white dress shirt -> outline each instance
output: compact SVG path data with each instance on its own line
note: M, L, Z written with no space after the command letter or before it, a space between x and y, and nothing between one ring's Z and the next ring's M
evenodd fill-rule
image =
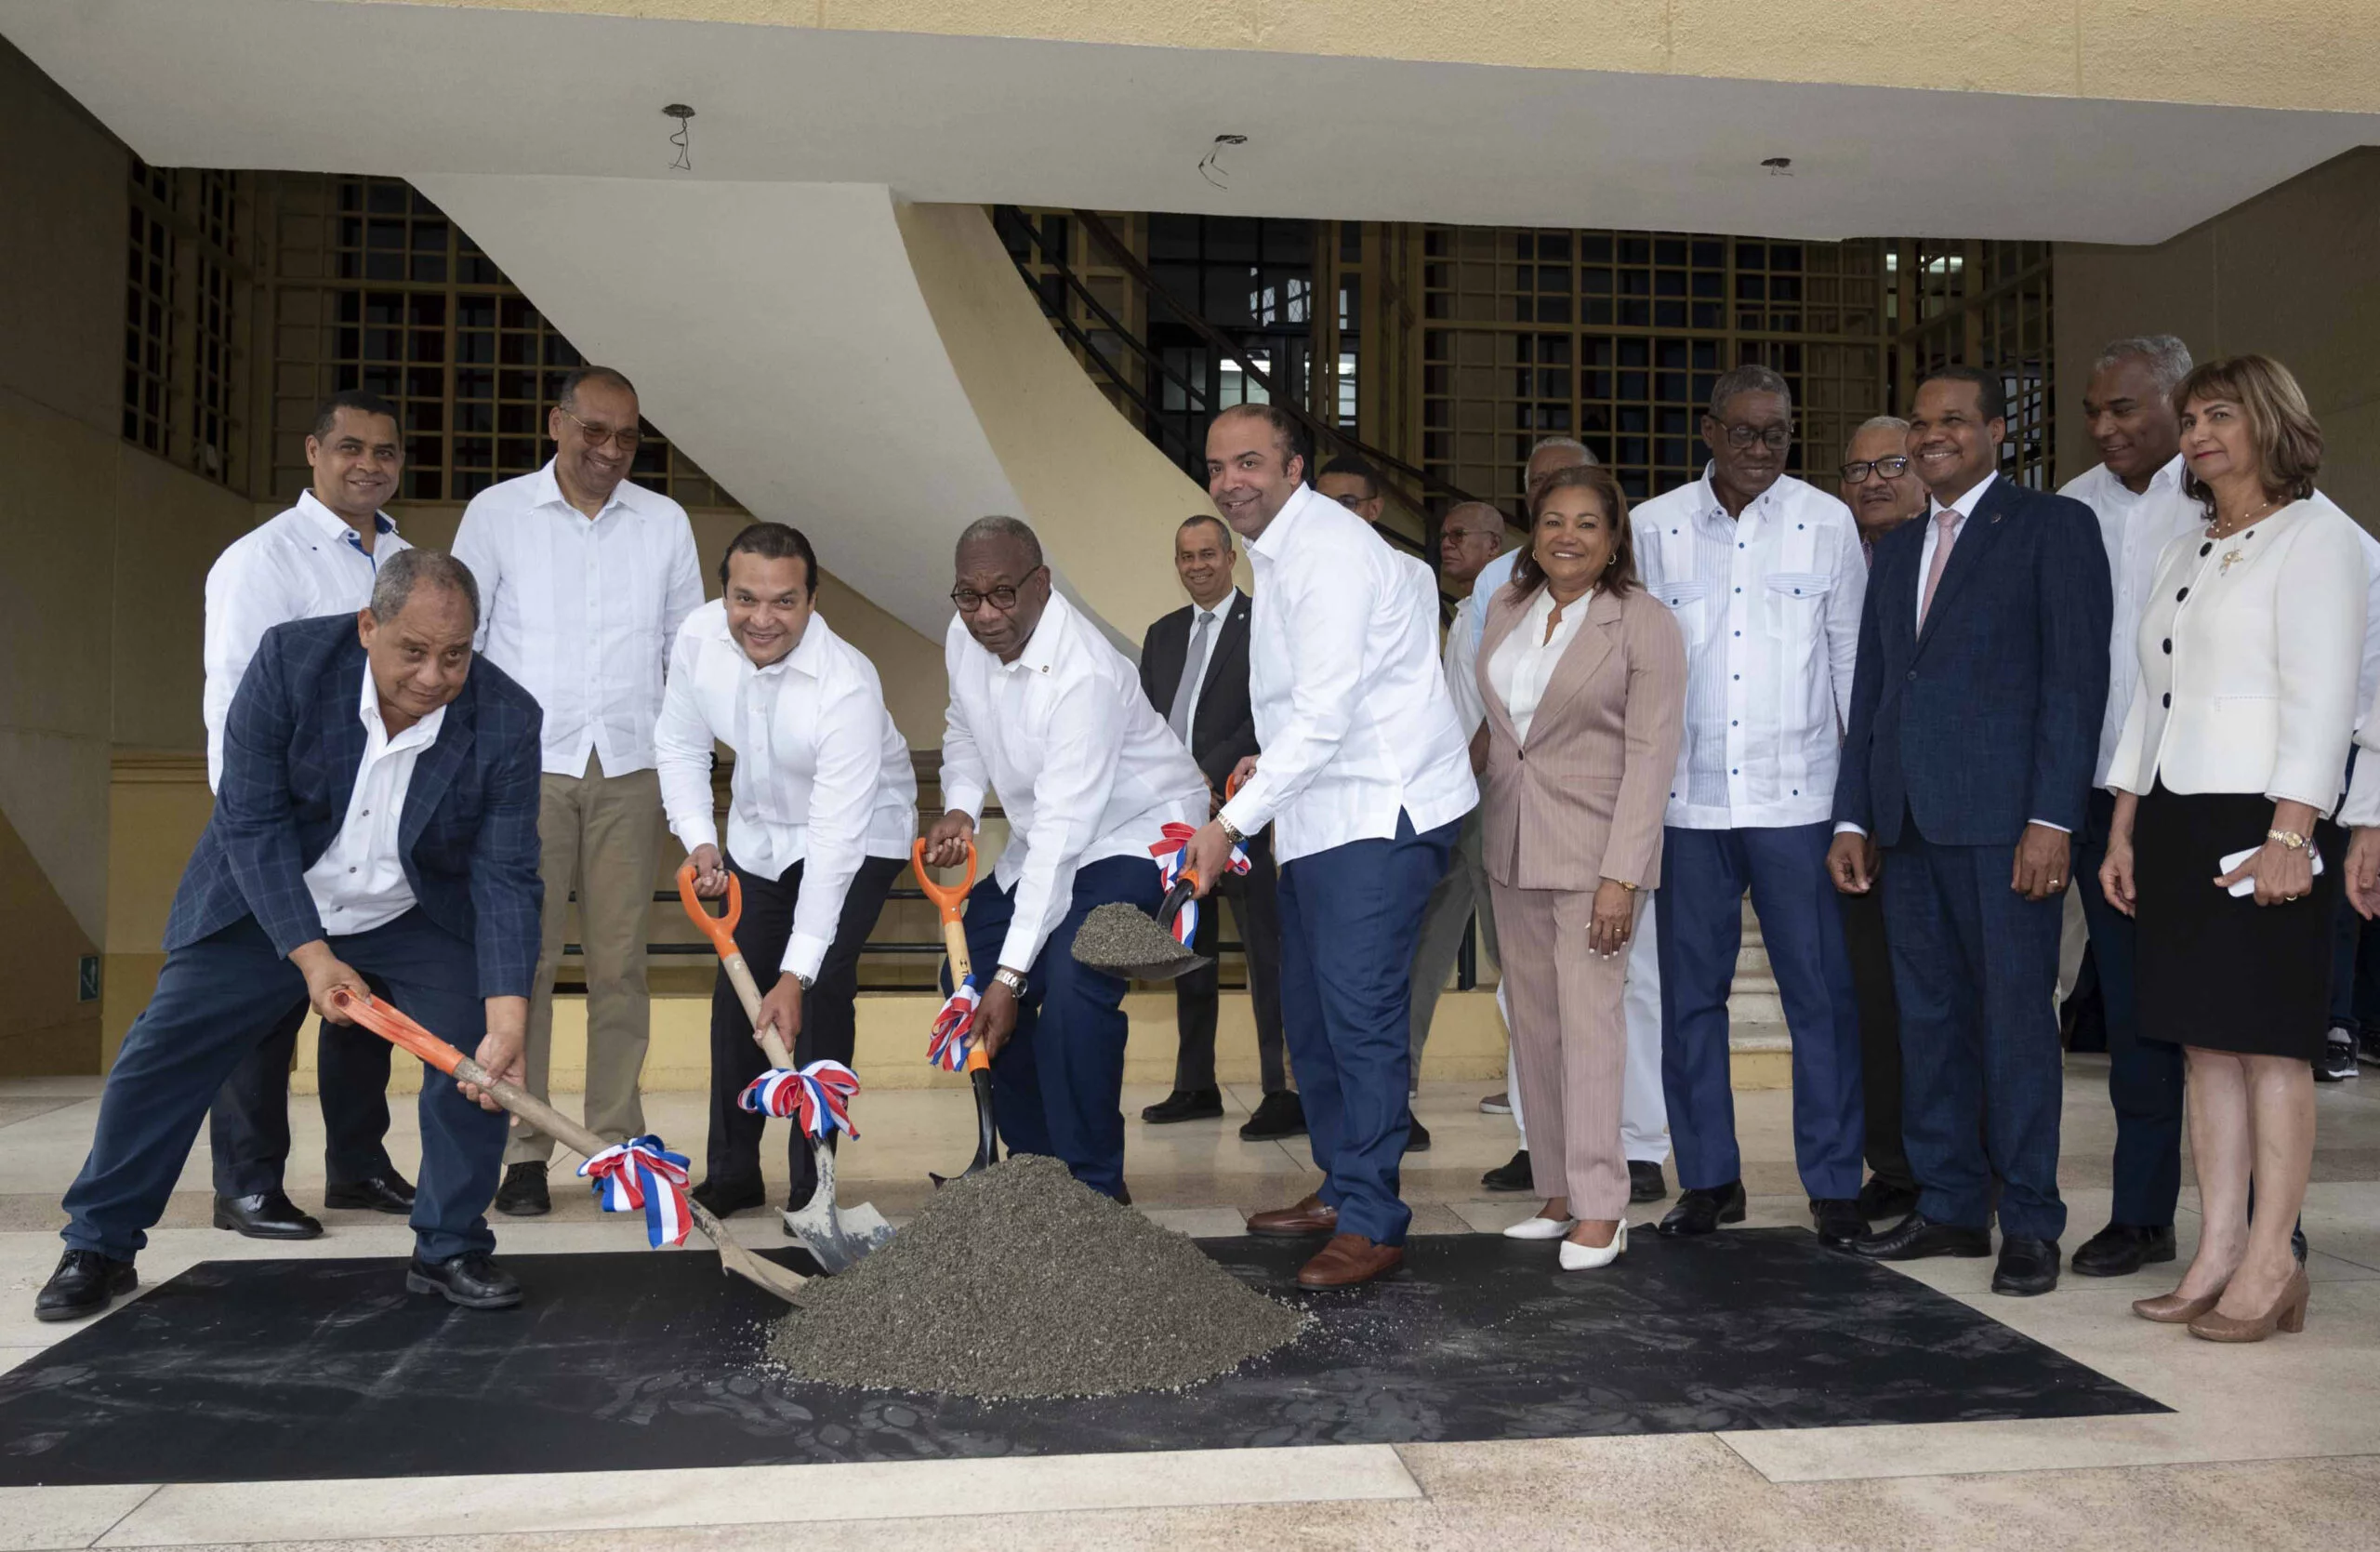
M726 853L744 869L774 880L801 862L802 879L781 969L813 981L836 934L851 882L865 857L906 858L917 835L917 790L906 745L886 709L877 670L814 613L793 650L766 668L757 668L729 632L724 601L711 601L689 616L678 633L654 740L663 802L670 829L687 851L719 843L710 773L714 739L734 751Z
M1704 478L1640 505L1632 515L1637 561L1647 592L1671 608L1686 644L1688 674L1682 740L1664 823L1686 829L1778 827L1823 823L1831 813L1844 723L1847 718L1868 570L1855 519L1843 502L1785 474L1732 519L1719 500L1707 470Z
M592 751L608 776L654 767L653 733L660 710L664 669L680 625L705 599L695 546L687 514L674 500L623 480L600 513L590 520L566 501L550 461L536 472L496 484L470 499L452 550L474 573L482 596L477 648L525 687L543 708L543 771L552 776L583 776Z
M1185 730L1194 730L1197 706L1203 690L1205 676L1223 627L1241 596L1236 587L1211 608L1202 608L1193 604L1185 644L1185 654L1193 647L1198 647L1200 652L1186 708L1176 708L1181 724ZM1205 619L1204 641L1201 644L1200 620Z
M1436 648L1436 607L1426 567L1394 550L1358 516L1302 485L1248 549L1256 576L1250 623L1250 695L1261 755L1257 771L1222 813L1244 835L1273 825L1275 857L1282 864L1358 840L1394 838L1401 810L1420 833L1457 821L1478 803L1468 753Z
M308 491L294 505L229 545L208 573L205 592L203 719L206 734L209 789L218 787L222 770L224 727L233 696L267 630L293 620L358 611L368 604L379 561L408 548L386 514L375 514L375 550L366 554L355 531Z
M1512 580L1520 550L1516 549L1491 558L1475 578L1469 597L1473 606L1469 628L1470 637L1469 653L1474 662L1484 641L1485 623L1488 606L1497 593ZM1531 542L1525 537L1524 545Z
M1208 816L1206 777L1143 693L1136 670L1065 597L1054 593L1017 659L1008 665L976 643L956 615L945 631L945 663L950 687L941 776L945 807L980 819L988 791L998 791L1012 835L993 871L998 885L1014 890L1013 916L996 964L1027 972L1071 906L1074 878L1080 865L1117 856L1138 856L1156 868L1149 851L1170 821L1197 826Z
M1586 618L1594 590L1563 608L1562 619L1547 633L1556 604L1550 588L1539 587L1529 606L1501 643L1488 666L1489 678L1505 705L1517 739L1526 745L1536 710L1555 670Z
M419 752L436 741L447 709L443 705L391 738L382 718L376 682L367 667L362 677L360 716L368 738L342 826L327 851L302 875L327 936L343 936L369 931L395 920L416 906L416 897L404 872L400 849L400 827L404 804Z
M2146 490L2135 495L2102 463L2068 483L2058 493L2082 502L2096 512L2110 566L2113 595L2109 683L2093 785L2107 788L2115 751L2139 675L2136 636L2161 557L2172 540L2204 526L2203 508L2181 490L2183 458L2178 455L2153 474Z
M1445 679L1466 745L1486 721L1486 710L1477 686L1474 667L1484 628L1474 629L1478 617L1484 615L1485 604L1475 592L1460 600L1446 635L1442 655Z
M2146 795L2158 781L2175 793L2254 793L2329 812L2336 804L2355 720L2368 584L2353 523L2328 504L2296 500L2224 539L2205 530L2168 544L2136 636L2141 674L2109 776L2115 789Z

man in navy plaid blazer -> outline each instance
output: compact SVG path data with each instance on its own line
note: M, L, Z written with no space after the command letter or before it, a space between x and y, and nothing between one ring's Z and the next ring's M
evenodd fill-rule
M302 1002L331 1019L337 989L381 994L500 1078L519 1079L539 932L538 817L541 710L522 688L470 650L479 604L470 572L443 553L409 550L384 563L365 611L284 623L267 632L229 710L218 803L177 891L165 938L168 956L154 997L129 1032L108 1079L93 1147L65 1200L67 1254L35 1304L39 1318L58 1320L95 1313L137 1284L131 1262L166 1203L211 1098L238 1063ZM495 1240L483 1215L496 1185L508 1124L496 1105L427 1068L418 1104L423 1159L411 1219L417 1239L407 1286L474 1308L516 1305L520 1287L491 1257Z

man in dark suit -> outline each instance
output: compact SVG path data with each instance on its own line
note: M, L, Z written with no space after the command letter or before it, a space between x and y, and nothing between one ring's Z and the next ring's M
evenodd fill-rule
M167 957L154 997L131 1029L109 1076L89 1158L65 1198L67 1251L34 1306L50 1321L95 1314L138 1284L132 1261L165 1205L213 1095L231 1071L302 1002L342 1023L336 992L381 994L502 1079L519 1081L539 932L538 819L541 710L522 688L471 651L479 604L470 572L443 553L408 550L385 561L363 612L285 622L266 632L229 710L218 804L185 871L165 928ZM495 1260L484 1212L495 1192L508 1124L494 1101L426 1069L418 1105L422 1156L411 1220L416 1238L406 1287L477 1309L517 1305L521 1287Z
M1917 1210L1896 1227L1854 1241L1857 1253L1879 1260L1989 1255L1994 1177L2003 1242L1992 1291L2034 1295L2056 1285L2065 1211L2056 1187L2062 1070L2054 1001L2064 893L2071 878L2071 836L2083 826L2108 680L2112 588L2096 518L2081 502L2028 489L1995 474L2005 429L2005 396L1998 375L1952 365L1922 381L1911 415L1907 451L1930 494L1927 514L1877 539L1835 805L1837 830L1828 862L1839 890L1866 893L1884 850L1883 895L1905 1057L1903 1141L1921 1190Z
M1175 565L1191 604L1152 623L1144 638L1140 662L1141 683L1152 705L1190 749L1220 804L1228 777L1241 760L1258 752L1249 686L1250 599L1233 585L1234 546L1230 531L1218 518L1201 513L1185 520L1177 530ZM1240 1133L1248 1141L1289 1137L1305 1132L1302 1102L1288 1082L1281 1019L1276 884L1268 832L1259 832L1246 842L1250 872L1223 881L1219 891L1231 899L1244 950L1257 1029L1263 1098ZM1161 1123L1223 1115L1214 1055L1219 994L1218 970L1212 965L1175 980L1180 1046L1173 1089L1167 1099L1143 1109L1143 1120ZM1211 960L1219 938L1219 910L1208 908L1199 918L1194 948Z

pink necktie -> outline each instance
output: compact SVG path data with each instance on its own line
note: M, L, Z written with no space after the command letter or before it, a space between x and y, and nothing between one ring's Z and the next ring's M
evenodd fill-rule
M1960 514L1955 509L1946 509L1936 515L1938 531L1937 544L1927 573L1920 607L1918 624L1922 630L1955 538Z

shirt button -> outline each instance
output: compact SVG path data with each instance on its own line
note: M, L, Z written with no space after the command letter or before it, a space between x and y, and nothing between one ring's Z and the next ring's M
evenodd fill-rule
M353 874L359 871L357 868L351 866L348 870L349 874Z
M2202 545L2199 552L2202 558L2211 553L2213 546L2211 542Z
M1908 682L1916 682L1918 676L1916 671L1912 670L1908 672L1907 676Z
M2170 638L2163 640L2162 645L2162 651L2167 655L2171 655L2173 648L2173 644Z
M2177 603L2186 601L2189 590L2188 587L2184 587L2177 592L2176 599Z
M2162 696L2162 703L2165 708L2170 708L2172 701L2172 696L2170 693L2165 693Z

